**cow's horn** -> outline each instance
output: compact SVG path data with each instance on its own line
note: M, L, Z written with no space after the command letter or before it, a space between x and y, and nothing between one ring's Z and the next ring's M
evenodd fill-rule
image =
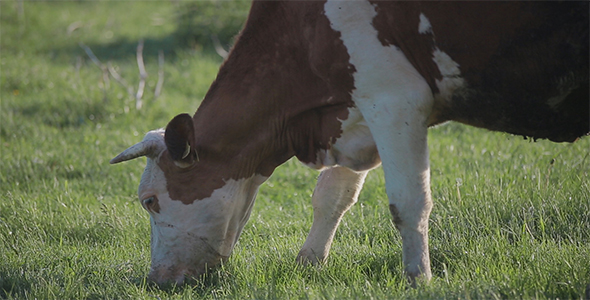
M111 160L110 159L110 164L114 164L133 159L143 156L153 156L157 155L164 146L156 141L152 140L143 141L132 146L127 149L121 153Z

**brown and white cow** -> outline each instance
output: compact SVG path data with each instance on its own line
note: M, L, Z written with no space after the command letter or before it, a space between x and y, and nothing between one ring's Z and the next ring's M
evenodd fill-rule
M388 2L327 0L294 2L254 2L246 25L202 103L193 117L183 114L176 116L165 129L149 132L141 142L129 148L110 162L115 163L147 155L147 165L139 186L139 199L151 217L152 239L152 263L150 277L157 282L183 282L187 276L197 276L229 256L250 214L258 188L280 164L294 156L312 168L322 170L313 196L314 222L297 259L304 263L317 263L327 257L335 231L343 215L356 201L368 171L383 164L390 210L403 241L403 259L409 279L431 279L428 244L428 218L432 207L427 139L427 127L451 120L497 131L560 142L572 142L590 132L588 2Z

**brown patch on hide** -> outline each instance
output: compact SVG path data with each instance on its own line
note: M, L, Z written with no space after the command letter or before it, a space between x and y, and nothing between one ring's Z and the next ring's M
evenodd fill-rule
M372 23L378 32L378 38L384 46L392 45L399 48L427 82L435 95L440 92L436 82L444 78L433 59L433 50L438 49L446 54L459 65L460 75L466 82L466 87L455 91L450 99L437 99L429 120L430 125L452 120L483 128L536 138L545 138L558 142L572 142L590 132L589 59L589 1L548 1L544 2L494 1L373 1L377 14ZM418 32L421 13L427 18L431 26L431 31L423 33Z
M194 147L199 159L194 165L184 169L174 165L172 157L177 157L180 150L170 150L162 155L159 164L166 176L170 197L186 204L209 197L215 189L219 189L230 179L248 178L256 174L269 176L277 166L294 156L305 163L316 163L318 151L327 149L341 134L341 121L348 118L348 109L354 105L350 95L354 88L353 67L349 62L349 56L340 38L340 34L332 30L323 11L323 2L279 2L263 1L254 3L244 29L193 118L194 126ZM184 145L181 137L166 137L167 144L179 149Z

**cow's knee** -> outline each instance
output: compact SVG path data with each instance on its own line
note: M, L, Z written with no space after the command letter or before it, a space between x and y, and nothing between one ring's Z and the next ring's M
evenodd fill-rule
M311 264L316 265L321 263L327 258L335 232L345 212L356 202L368 171L364 172L356 172L343 167L335 167L322 172L318 179L318 183L312 197L312 201L314 212L313 224L308 236L297 257L297 261L303 264Z

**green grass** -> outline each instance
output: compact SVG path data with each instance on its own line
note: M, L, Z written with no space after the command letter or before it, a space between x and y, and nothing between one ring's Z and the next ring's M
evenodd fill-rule
M317 173L292 160L284 165L262 186L250 220L229 262L196 285L161 289L146 282L149 265L149 219L136 200L136 191L145 161L140 159L111 167L107 160L140 139L146 131L164 126L176 113L194 112L216 74L221 59L212 52L211 45L179 41L179 12L184 2L25 2L1 1L0 6L0 152L0 298L81 299L88 298L173 299L196 298L375 298L582 298L584 289L590 282L590 138L571 144L554 144L546 141L530 142L518 137L451 124L430 130L430 140L433 197L436 203L431 218L431 254L434 279L430 284L409 290L402 275L400 238L391 223L381 169L370 173L359 201L345 217L336 236L330 258L321 268L299 267L294 261L312 223L311 197ZM129 83L136 87L139 77L135 60L135 47L140 39L145 40L145 58L148 77L144 108L138 112L124 88L112 79L105 83L101 72L79 46L80 41L92 49L103 63L110 62ZM157 51L165 51L165 82L162 96L153 99L158 70ZM207 10L207 14L238 14L225 8Z

